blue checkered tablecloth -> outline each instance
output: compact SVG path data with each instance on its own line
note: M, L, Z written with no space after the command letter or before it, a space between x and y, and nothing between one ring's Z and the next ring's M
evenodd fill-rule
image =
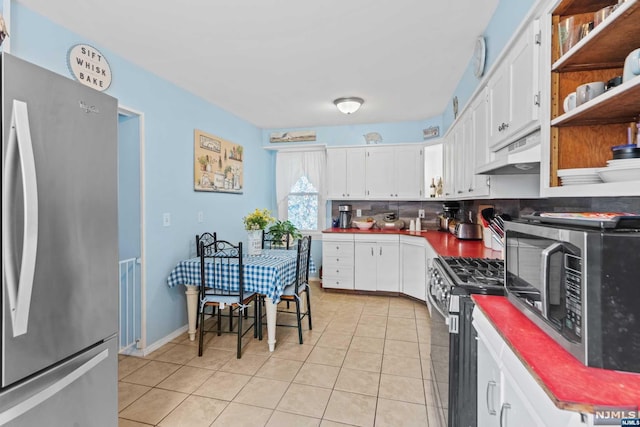
M259 293L271 298L275 303L279 302L285 286L293 281L295 277L297 254L295 250L263 250L261 255L243 256L244 285L245 291ZM169 275L167 282L170 287L182 284L200 286L200 258L196 257L179 262ZM230 285L230 290L237 290L239 285L237 269L230 271L226 269L214 271L214 264L205 261L205 282L213 283L215 274L216 282ZM310 272L316 272L314 262L310 258Z

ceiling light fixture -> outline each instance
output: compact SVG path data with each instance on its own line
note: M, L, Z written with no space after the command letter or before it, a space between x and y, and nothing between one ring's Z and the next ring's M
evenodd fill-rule
M361 106L365 102L362 98L355 97L347 97L343 98L339 98L333 101L339 111L345 114L351 114L356 112Z

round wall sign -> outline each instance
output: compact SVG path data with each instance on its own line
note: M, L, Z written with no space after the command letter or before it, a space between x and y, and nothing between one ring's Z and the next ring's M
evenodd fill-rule
M473 56L474 70L474 75L477 77L481 77L484 72L486 56L486 44L484 36L479 36L476 40Z
M75 79L85 85L100 91L106 90L111 85L112 77L111 70L108 62L102 53L97 49L89 45L83 44L78 44L73 46L69 49L67 61L69 69Z

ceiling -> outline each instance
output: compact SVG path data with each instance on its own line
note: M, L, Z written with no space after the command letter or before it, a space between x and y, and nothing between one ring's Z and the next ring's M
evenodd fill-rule
M65 0L16 0L21 4L84 37L89 44L94 43L161 77L262 128L288 128L422 120L442 114L470 61L476 37L482 34L499 0L326 0L320 1L264 0L225 1L219 0L192 0L180 3L154 0ZM357 113L347 116L339 113L333 104L334 98L357 95L366 101Z

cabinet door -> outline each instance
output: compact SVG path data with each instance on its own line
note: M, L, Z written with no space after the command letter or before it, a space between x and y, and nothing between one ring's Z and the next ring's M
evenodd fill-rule
M493 357L483 340L479 337L477 344L477 413L478 426L497 427L500 425L499 414L501 403L501 393L500 370L497 362Z
M377 279L376 290L381 291L398 292L400 291L399 280L399 244L397 240L396 242L378 242L376 250L377 252L377 261L376 265L377 275Z
M346 150L346 170L347 192L347 197L351 199L364 199L366 195L366 161L366 148L350 148Z
M397 197L395 182L395 169L394 147L371 147L366 150L367 154L366 162L367 196L370 199L381 199L386 200Z
M476 99L471 106L471 113L473 117L472 126L472 133L473 139L470 169L472 169L471 176L471 196L476 197L489 195L489 187L487 183L487 177L484 175L476 175L474 170L478 167L489 163L490 154L488 144L488 105L486 93L482 92Z
M475 154L473 150L473 143L474 139L473 132L473 115L470 111L466 111L461 124L461 131L456 136L457 151L456 162L458 169L456 184L456 193L458 197L468 197L472 189L472 182L474 174L472 165L474 162L473 155Z
M451 198L455 196L455 149L456 137L455 132L451 131L448 135L443 148L444 150L444 164L443 195L447 198Z
M504 427L547 427L539 418L536 410L527 404L526 396L520 391L515 381L505 374L504 369L502 375L503 399L498 415L499 426Z
M421 198L424 196L423 187L424 178L423 177L423 167L424 163L423 156L423 147L419 146L399 146L395 148L395 161L393 162L396 170L395 174L396 178L395 184L396 188L394 192L398 198L410 199L411 198Z
M347 169L347 162L346 149L327 149L327 169L328 171L326 180L327 188L327 199L343 199L347 198L347 177L346 173Z
M489 109L489 146L492 147L500 143L506 136L509 123L509 99L510 101L509 90L510 84L508 64L502 64L488 83Z
M355 242L354 269L354 288L358 290L364 290L375 291L377 287L377 269L376 265L378 260L377 244L374 242Z
M539 35L539 20L534 20L513 47L509 56L510 80L509 90L510 94L509 111L510 118L507 133L513 134L525 128L538 120L539 100L539 58L540 46L536 39Z
M421 238L412 237L401 240L400 245L401 254L400 258L402 266L401 271L401 291L405 294L424 301L426 296L426 255L425 246Z

